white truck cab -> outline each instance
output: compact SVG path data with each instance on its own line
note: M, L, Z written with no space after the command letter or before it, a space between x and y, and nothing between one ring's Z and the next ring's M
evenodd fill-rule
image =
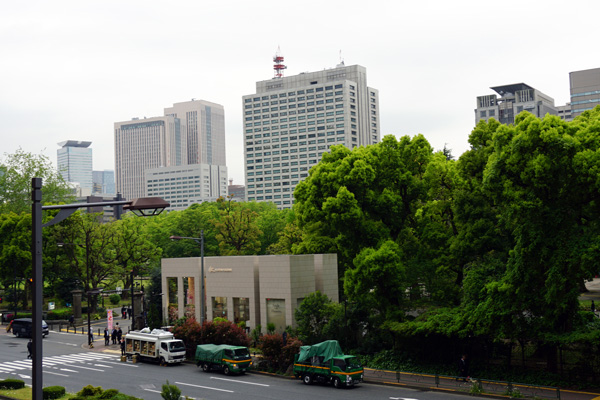
M159 361L160 364L181 363L185 360L186 349L183 340L175 339L173 333L159 329L150 330L149 328L145 328L139 331L132 331L125 335L125 354L128 356L136 355L142 359L150 359Z

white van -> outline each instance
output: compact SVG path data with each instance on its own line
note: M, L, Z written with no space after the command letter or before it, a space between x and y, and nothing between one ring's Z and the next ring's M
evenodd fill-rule
M175 363L182 363L185 359L186 348L182 340L175 339L173 333L159 329L150 330L149 328L145 328L139 331L132 331L125 335L125 355L130 356L136 355L141 359L150 359L158 361L161 365Z

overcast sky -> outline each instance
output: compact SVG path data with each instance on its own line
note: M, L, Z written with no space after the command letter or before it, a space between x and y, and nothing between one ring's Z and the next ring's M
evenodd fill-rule
M273 77L272 59L279 45L287 67L285 76L335 67L342 57L346 65L359 64L367 68L368 85L380 90L380 133L401 136L422 133L436 150L448 146L456 157L469 148L468 137L474 125L475 96L492 94L491 86L524 82L554 98L556 106L569 102L569 72L600 67L599 0L543 1L446 1L376 1L316 1L210 0L170 1L5 1L0 16L0 154L13 153L18 149L47 155L55 164L57 143L68 139L92 141L94 170L114 169L114 122L163 115L164 108L196 97L224 105L228 172L236 185L244 182L242 95L255 93L255 82Z

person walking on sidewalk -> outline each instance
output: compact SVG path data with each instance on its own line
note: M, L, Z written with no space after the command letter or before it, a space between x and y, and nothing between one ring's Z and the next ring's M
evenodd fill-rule
M113 345L116 344L117 344L117 331L116 327L114 327L111 334L111 340Z
M32 358L32 340L31 338L27 344L27 349L28 353L27 358L30 359Z
M90 326L89 333L89 342L92 343L94 342L93 331L93 330Z
M121 339L120 344L121 354L122 356L125 355L125 339L123 339L125 338Z
M457 379L458 380L462 379L464 381L462 382L467 382L468 374L468 367L467 356L463 354L460 360L459 359L458 367L459 373Z

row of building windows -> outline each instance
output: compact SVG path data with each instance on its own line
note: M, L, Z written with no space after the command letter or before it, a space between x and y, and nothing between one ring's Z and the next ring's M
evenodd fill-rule
M265 95L260 97L248 98L245 99L245 103L249 103L253 101L255 102L273 99L280 98L290 97L298 95L323 92L324 91L331 91L335 89L342 89L344 85L340 84L336 84L334 87L333 85L322 87L312 88L304 90L298 90L294 92L285 92L277 94ZM353 86L350 87L353 89Z
M571 98L576 97L586 96L600 94L600 91L598 90L595 91L587 92L573 94L572 93ZM571 103L574 104L576 103Z

